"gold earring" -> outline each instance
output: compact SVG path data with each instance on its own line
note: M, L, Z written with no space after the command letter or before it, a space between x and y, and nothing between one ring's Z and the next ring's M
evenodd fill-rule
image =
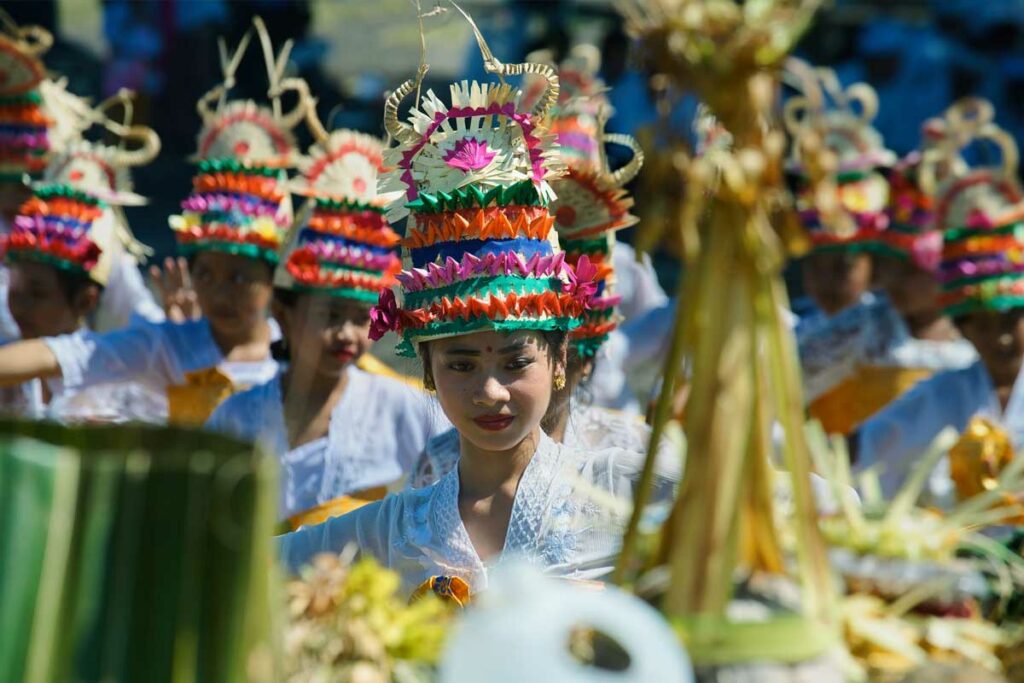
M425 375L423 383L426 390L430 392L435 392L436 388L434 380L432 375L427 374L429 375Z
M566 385L566 376L563 374L557 374L554 378L553 386L556 391L560 391L564 389Z

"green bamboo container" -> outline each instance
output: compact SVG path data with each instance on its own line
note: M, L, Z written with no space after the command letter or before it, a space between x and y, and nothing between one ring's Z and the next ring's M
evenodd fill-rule
M50 423L0 422L0 682L48 683L52 681L235 681L276 678L273 618L277 575L271 540L274 517L274 462L249 446L214 435L177 429L136 426L65 427Z

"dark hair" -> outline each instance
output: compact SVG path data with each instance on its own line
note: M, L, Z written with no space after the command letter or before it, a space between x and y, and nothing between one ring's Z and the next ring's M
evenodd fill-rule
M56 268L54 268L55 273L58 285L65 299L69 306L73 306L76 299L82 291L88 288L97 288L101 294L104 288L87 276L69 272Z
M565 330L546 330L538 331L541 336L548 347L554 350L559 354L566 349L568 340L568 334ZM429 384L428 379L430 373L430 357L427 342L420 342L418 345L418 353L422 362L424 382Z
M290 355L290 351L283 333L280 338L270 344L270 350L272 359L280 363L285 363L291 360ZM273 301L278 304L286 308L292 308L297 301L298 296L296 292L278 287L275 287L273 291Z
M259 263L268 269L269 275L272 279L276 268L276 265L265 259L239 255ZM185 255L185 258L190 272L194 269L196 260L203 251L193 251ZM236 255L226 251L219 251L219 253L224 253L230 255Z

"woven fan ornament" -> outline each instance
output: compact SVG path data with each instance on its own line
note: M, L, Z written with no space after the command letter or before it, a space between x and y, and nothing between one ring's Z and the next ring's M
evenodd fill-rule
M942 260L938 271L944 289L940 300L947 314L954 317L980 311L1002 311L1024 306L1024 198L1017 180L1018 148L1013 138L993 122L993 110L989 103L972 98L951 105L944 117L949 132L941 144L925 153L920 170L921 187L934 199L935 225L943 234ZM1001 164L970 166L962 163L961 150L970 145L992 145L1001 153Z
M393 285L401 264L396 249L400 239L385 219L385 199L377 195L377 178L383 167L383 142L375 138L349 130L337 130L329 134L316 117L315 109L309 108L310 128L317 140L300 164L301 175L291 184L292 191L309 199L284 251L275 274L275 285L295 291L321 292L369 304L376 303L381 292Z
M282 114L279 95L281 91L280 85L293 42L288 40L276 56L264 23L260 17L255 17L253 22L261 46L268 75L271 107L260 105L251 100L227 102L227 95L235 84L235 74L251 41L252 28L244 36L231 56L222 37L218 43L223 81L205 94L196 104L203 124L198 136L196 159L234 159L276 167L286 167L295 164L296 142L292 130L304 120L310 103L302 97L292 111Z
M403 246L404 270L397 276L401 286L401 301L386 289L372 312L371 337L377 339L391 329L403 336L397 353L414 357L418 343L485 330L569 330L576 326L596 287L595 282L580 278L567 264L558 244L549 203L555 198L550 182L562 172L552 138L543 122L558 98L559 82L553 67L535 63L507 65L494 58L477 29L473 26L488 72L501 78L529 73L543 77L548 86L530 111L516 105L520 92L506 83L461 82L450 86L450 105L428 90L405 124L398 121L398 107L403 98L415 90L426 69L397 88L385 103L385 126L398 146L385 152L386 171L381 184L383 191L400 191L405 199L390 206L389 217L395 219L410 215Z
M878 250L883 243L882 236L888 225L889 183L881 171L896 164L896 155L885 147L882 136L871 124L879 110L876 92L867 83L856 83L843 90L834 72L829 69L813 69L798 60L790 60L789 75L795 75L804 94L788 99L784 109L785 124L794 141L793 154L787 168L798 177L797 207L800 219L809 234L813 250ZM802 141L812 137L835 157L835 167L829 170L830 182L821 184L815 194L801 156Z

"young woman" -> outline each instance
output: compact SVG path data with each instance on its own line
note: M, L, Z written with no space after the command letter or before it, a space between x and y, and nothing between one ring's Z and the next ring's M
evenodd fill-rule
M540 428L555 389L565 386L566 335L593 294L594 283L576 280L549 239L551 229L548 142L540 122L557 96L557 78L551 68L533 64L505 66L491 59L487 69L509 76L528 71L546 76L550 87L531 113L516 111L513 89L495 84L453 84L451 108L429 94L409 126L397 122L397 104L417 85L411 79L395 91L385 107L388 131L401 144L392 152L395 169L386 176L385 189L403 190L414 213L403 244L409 267L398 276L404 290L401 306L387 289L374 312L374 336L392 328L402 334L401 353L421 353L427 386L433 386L443 411L460 435L460 464L431 487L401 493L285 537L282 549L287 564L295 569L320 551L339 551L350 543L397 571L408 590L442 576L458 578L476 592L487 585L487 567L512 555L525 555L555 575L597 579L611 570L624 522L612 511L603 511L600 492L629 499L642 457L616 449L587 453L554 443ZM672 485L664 485L657 494L670 495Z
M405 477L430 438L451 427L427 395L398 380L362 371L354 363L369 351L370 308L382 290L392 285L400 264L394 249L400 239L383 217L383 204L376 196L377 176L382 164L382 144L371 137L348 131L335 131L311 151L300 192L311 197L308 219L297 229L278 266L273 312L281 327L289 362L272 381L228 398L211 416L207 427L253 440L262 439L281 459L281 515L297 526L340 514L364 502L383 497L387 486Z
M565 386L554 391L542 428L555 442L583 450L615 447L646 454L651 429L637 416L608 409L582 398L581 386L593 382L595 369L616 359L598 356L619 322L618 270L613 266L618 247L613 233L637 223L629 211L633 203L623 187L633 179L642 167L643 155L636 142L628 136L603 134L607 105L603 84L594 77L588 62L574 55L560 66L560 82L569 85L560 91L558 106L551 122L559 144L559 153L569 172L551 183L557 196L550 208L562 248L577 277L594 278L597 295L591 300L579 327L572 331L568 350ZM460 449L459 433L455 430L430 441L409 484L416 488L431 484L457 465ZM615 172L610 169L603 148L608 142L622 145L634 152L631 161ZM665 456L678 458L679 444L664 442ZM613 367L605 369L604 382L617 375L624 384L621 368ZM531 85L528 81L524 102L530 102Z
M985 418L1005 429L1016 448L1024 444L1024 387L1020 380L1024 348L1024 297L1020 285L1020 266L1014 255L1024 246L1016 227L1024 217L1024 199L1016 180L1017 147L1011 138L990 122L980 122L976 128L959 133L959 142L992 141L1003 150L1003 168L981 167L955 173L938 183L936 221L944 236L942 262L937 275L943 283L942 304L965 338L975 346L980 360L963 369L942 372L922 383L865 422L854 436L858 469L876 465L882 469L882 487L888 494L896 491L908 474L916 458L926 451L936 436L947 426L962 432L977 418ZM948 475L938 474L934 491L941 498L952 491ZM936 166L945 160L938 154L924 160L926 177L934 179Z
M33 379L61 379L66 389L74 390L114 382L134 381L167 397L170 422L201 425L220 401L241 386L265 382L274 376L277 364L270 358L271 328L265 315L272 293L272 268L290 216L279 170L235 161L201 161L193 195L184 203L185 213L171 220L181 247L190 256L195 289L205 318L185 323L143 323L121 330L101 334L85 330L57 336L21 341L0 348L0 384L9 386Z

